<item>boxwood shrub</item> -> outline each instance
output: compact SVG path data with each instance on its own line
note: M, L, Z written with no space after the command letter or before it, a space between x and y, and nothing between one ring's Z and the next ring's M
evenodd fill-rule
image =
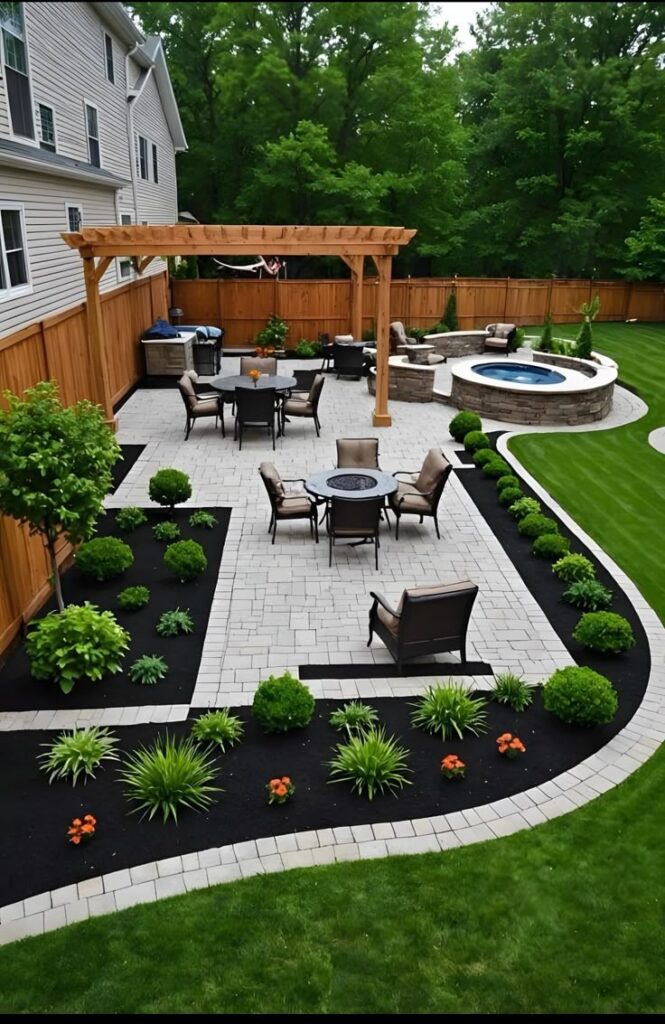
M191 483L188 475L181 471L171 468L164 468L155 473L149 482L149 495L152 500L161 505L168 507L172 510L178 504L188 500L192 493Z
M510 472L510 466L504 459L494 453L494 458L485 462L482 468L483 473L487 476L491 478L497 479Z
M118 594L118 603L121 608L126 611L137 611L146 606L150 599L150 589L144 586L139 585L127 587Z
M556 671L545 683L543 689L543 703L545 708L566 723L587 726L610 723L616 715L618 708L618 699L616 691L610 680L589 668L575 666Z
M490 440L486 434L479 430L474 430L467 433L464 437L463 441L465 450L472 453L484 449L490 449Z
M531 513L522 518L518 523L518 529L521 534L526 537L535 538L545 534L554 534L558 533L558 526L555 520L538 513Z
M181 582L185 582L193 580L207 568L207 558L203 548L198 542L191 540L181 540L169 545L164 554L164 562L168 569L172 571Z
M100 581L104 581L120 575L133 564L134 558L131 547L119 538L109 537L99 537L83 543L76 552L75 559L76 565L85 575L90 576Z
M508 487L514 487L521 488L521 483L518 477L512 474L507 474L499 478L496 482L496 487L497 493Z
M473 431L480 431L482 427L482 422L480 417L477 413L466 410L462 410L452 418L449 424L449 431L454 440L462 443L467 433Z
M509 510L513 517L520 520L532 513L540 513L542 506L537 500L529 497L522 497L511 506Z
M472 460L475 465L479 467L484 467L488 462L492 462L496 460L497 456L496 452L494 450L484 448L474 453Z
M287 672L279 677L271 676L260 684L256 691L252 706L252 713L266 732L285 732L295 728L305 727L310 721L314 712L315 702L310 689Z
M116 513L115 522L117 527L123 532L132 532L147 521L147 517L144 510L138 507L127 507L119 509Z
M502 507L507 508L513 504L522 497L522 492L519 486L510 486L505 488L498 493L498 502Z
M537 536L532 546L532 552L539 557L546 559L551 562L563 556L569 551L570 545L570 541L565 537L557 533L548 533Z
M635 640L631 626L627 619L617 613L605 611L583 613L573 633L573 638L585 647L599 652L616 654L624 652L635 645Z

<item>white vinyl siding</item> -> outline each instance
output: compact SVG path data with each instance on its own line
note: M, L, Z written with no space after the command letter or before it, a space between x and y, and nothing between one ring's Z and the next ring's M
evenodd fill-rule
M177 223L177 194L175 156L171 137L153 75L151 75L136 101L133 114L135 132L148 141L148 166L146 180L137 175L138 208L136 222L146 219L152 224ZM158 183L154 182L153 146L156 147L158 163Z
M10 204L0 199L0 301L31 293L30 275L23 206L19 204Z

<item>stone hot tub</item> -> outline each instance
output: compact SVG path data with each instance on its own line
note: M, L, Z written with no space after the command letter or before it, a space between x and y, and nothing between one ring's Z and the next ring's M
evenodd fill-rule
M528 424L580 425L603 419L610 412L618 367L612 360L596 355L590 360L533 352L533 360L521 358L519 353L510 359L495 356L473 357L461 360L452 367L451 403L458 408L466 408L493 419Z

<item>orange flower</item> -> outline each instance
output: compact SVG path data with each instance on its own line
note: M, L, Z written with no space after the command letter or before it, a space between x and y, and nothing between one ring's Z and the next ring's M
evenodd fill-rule
M286 795L288 791L287 792L287 787L280 783L279 788L278 786L275 790L276 795L281 797Z
M281 780L277 778L270 780L270 786L274 789L278 787L282 784L282 780Z
M89 834L94 833L95 830L93 825L89 824L86 824L82 826L81 831L82 833Z
M89 814L85 815L83 821L88 822L93 825L96 825L96 820L92 815Z
M285 776L281 778L282 783L287 786L290 785L291 781L289 777Z
M69 841L76 845L80 844L81 840L81 839L80 835L74 835Z
M511 733L507 732L498 737L497 743L509 742L513 738Z
M74 818L76 819L73 819L72 824L74 826L81 826L82 824L82 820L78 818Z

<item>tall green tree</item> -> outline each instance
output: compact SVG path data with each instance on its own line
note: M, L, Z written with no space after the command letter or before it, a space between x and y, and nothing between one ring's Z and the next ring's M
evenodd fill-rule
M665 5L653 3L626 2L570 3L497 3L477 21L476 48L461 60L464 121L470 132L468 171L470 201L463 215L463 238L467 273L579 276L611 275L623 255L623 240L644 211L647 197L659 193L665 172L665 75L662 65Z
M639 280L650 280L665 281L665 192L660 198L652 197L647 201L648 212L640 219L639 226L626 239L627 260L625 265L621 268L627 277Z

